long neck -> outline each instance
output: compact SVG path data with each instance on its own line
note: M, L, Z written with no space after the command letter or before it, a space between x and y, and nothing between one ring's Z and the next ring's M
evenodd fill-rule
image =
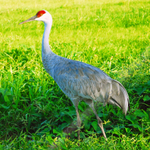
M46 53L44 54L52 52L49 45L49 36L51 28L51 26L52 24L48 22L49 23L46 23L44 22L45 27L43 35L42 44L42 53Z

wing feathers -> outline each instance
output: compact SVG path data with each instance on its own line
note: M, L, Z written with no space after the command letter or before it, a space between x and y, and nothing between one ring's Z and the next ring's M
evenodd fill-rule
M128 94L126 90L121 83L115 80L113 80L112 83L112 93L110 99L110 103L112 103L112 100L114 104L123 109L124 114L126 114L129 106L129 98Z
M121 83L117 81L112 79L106 74L101 70L93 66L80 62L76 61L68 60L68 62L64 61L58 65L55 66L54 73L55 74L54 78L57 83L64 93L71 99L74 97L79 97L82 99L91 99L95 101L99 101L104 103L105 106L108 103L115 105L123 109L123 111L126 115L128 109L129 103L129 99L127 91L125 89Z

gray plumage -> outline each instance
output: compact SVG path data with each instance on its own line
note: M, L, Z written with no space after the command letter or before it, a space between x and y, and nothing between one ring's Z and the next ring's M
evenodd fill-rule
M77 103L75 102L78 101L84 100L86 103L86 99L90 99L93 101L98 101L105 104L105 105L108 103L113 104L123 109L123 112L126 114L128 106L129 100L128 95L125 89L122 85L122 84L115 80L114 80L101 70L100 69L85 63L78 61L76 61L61 57L53 53L53 55L46 55L46 59L43 59L43 64L46 70L53 78L59 86L64 93L70 98L73 103ZM78 99L76 100L74 102L74 99ZM44 55L43 58L45 58Z
M106 139L106 135L104 130L102 121L97 114L94 107L94 101L97 102L103 103L103 105L106 105L107 103L115 105L119 107L123 110L124 114L126 114L128 109L129 103L129 99L127 91L125 89L121 83L111 78L105 73L101 70L100 69L88 64L78 61L71 60L57 55L52 52L49 46L48 39L52 23L52 19L50 14L47 11L43 10L38 12L35 16L21 23L21 24L29 21L36 20L43 21L45 25L45 28L42 41L42 59L44 67L49 74L49 75L53 77L53 78L61 89L71 100L75 107L77 116L77 124L79 129L78 132L78 139L80 139L80 131L81 121L79 116L78 107L78 103L83 100L84 101L90 106L97 118L99 127L101 128L103 134Z

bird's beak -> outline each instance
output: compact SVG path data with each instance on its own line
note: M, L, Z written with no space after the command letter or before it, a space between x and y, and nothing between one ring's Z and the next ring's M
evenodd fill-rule
M22 24L28 22L33 21L38 17L36 15L32 17L27 20L24 21L18 24Z

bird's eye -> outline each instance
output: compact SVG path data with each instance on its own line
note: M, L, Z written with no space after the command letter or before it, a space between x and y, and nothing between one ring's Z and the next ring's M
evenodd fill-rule
M36 15L38 18L42 16L42 15L46 13L46 11L44 10L40 10L42 11L39 11Z

